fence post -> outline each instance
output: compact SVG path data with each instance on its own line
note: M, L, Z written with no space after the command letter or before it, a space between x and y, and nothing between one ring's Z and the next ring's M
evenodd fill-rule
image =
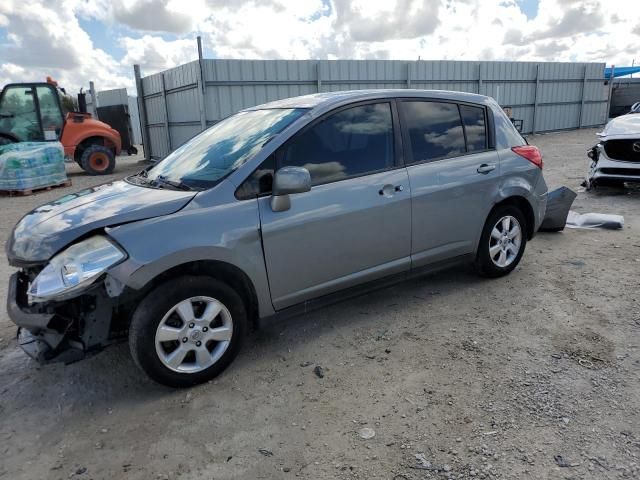
M606 123L609 117L611 109L612 92L613 82L615 71L615 65L612 65L611 72L609 78L609 85L607 105L607 109L605 113L605 118L603 123Z
M532 134L536 134L537 115L539 95L540 75L540 64L537 64L536 69L536 84L534 98L534 106L533 117Z
M478 66L478 94L482 95L483 84L482 67L482 63L479 63Z
M151 147L149 139L148 125L143 87L140 71L140 66L137 64L134 65L134 73L137 93L138 111L143 145L144 157L147 161L151 159Z
M322 84L321 75L321 68L319 60L316 64L317 87L317 92L320 93L321 91Z
M412 62L408 62L407 65L407 74L406 87L407 89L411 89L411 66Z
M169 123L169 115L167 102L165 80L165 76L163 71L160 76L162 80L161 85L162 88L161 93L163 101L164 111L164 124L166 132L166 138L167 142L168 150L167 154L171 153L172 149L172 144Z
M587 83L587 69L588 71L587 65L585 65L584 70L581 98L581 103L579 115L578 128L580 129L582 128L583 118L584 112L583 114L584 109Z
M197 87L197 94L201 128L202 131L207 128L206 121L206 111L205 100L206 86L205 75L203 65L202 42L201 37L197 36L198 52L198 64Z
M89 89L92 100L91 105L91 109L92 111L90 112L95 119L98 119L97 110L97 94L95 90L95 86L93 81L90 81L89 84L90 85Z

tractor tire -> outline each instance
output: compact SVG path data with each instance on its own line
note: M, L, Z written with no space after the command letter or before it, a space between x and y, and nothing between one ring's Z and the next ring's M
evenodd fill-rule
M115 167L115 156L113 150L101 145L89 145L83 152L80 159L80 164L81 168L91 175L104 175L111 174Z

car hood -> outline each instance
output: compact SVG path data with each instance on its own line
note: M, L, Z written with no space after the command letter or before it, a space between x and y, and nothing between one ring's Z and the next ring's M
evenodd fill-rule
M78 238L92 231L115 225L174 213L183 208L198 192L148 188L130 184L124 181L116 181L73 193L41 206L26 214L15 226L6 244L6 252L10 265L21 266L46 262L56 253Z
M598 136L604 141L618 139L629 139L640 138L640 114L627 114L619 117L615 118L608 122L602 132L598 133Z

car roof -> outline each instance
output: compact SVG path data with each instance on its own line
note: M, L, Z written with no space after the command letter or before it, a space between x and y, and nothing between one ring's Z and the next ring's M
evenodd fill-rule
M490 98L483 95L456 91L409 89L372 89L368 90L360 90L342 91L318 93L288 98L267 103L246 109L247 110L254 110L284 108L303 108L314 109L318 107L330 107L358 101L386 98L426 98L458 101L482 104L486 104Z

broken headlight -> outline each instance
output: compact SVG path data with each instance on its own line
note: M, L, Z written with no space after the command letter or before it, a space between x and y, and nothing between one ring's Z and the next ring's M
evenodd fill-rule
M124 259L125 255L122 250L104 236L97 235L86 239L75 244L53 257L35 279L29 289L28 294L30 302L42 302L55 299L60 300L72 296L91 284L104 272L110 267Z

